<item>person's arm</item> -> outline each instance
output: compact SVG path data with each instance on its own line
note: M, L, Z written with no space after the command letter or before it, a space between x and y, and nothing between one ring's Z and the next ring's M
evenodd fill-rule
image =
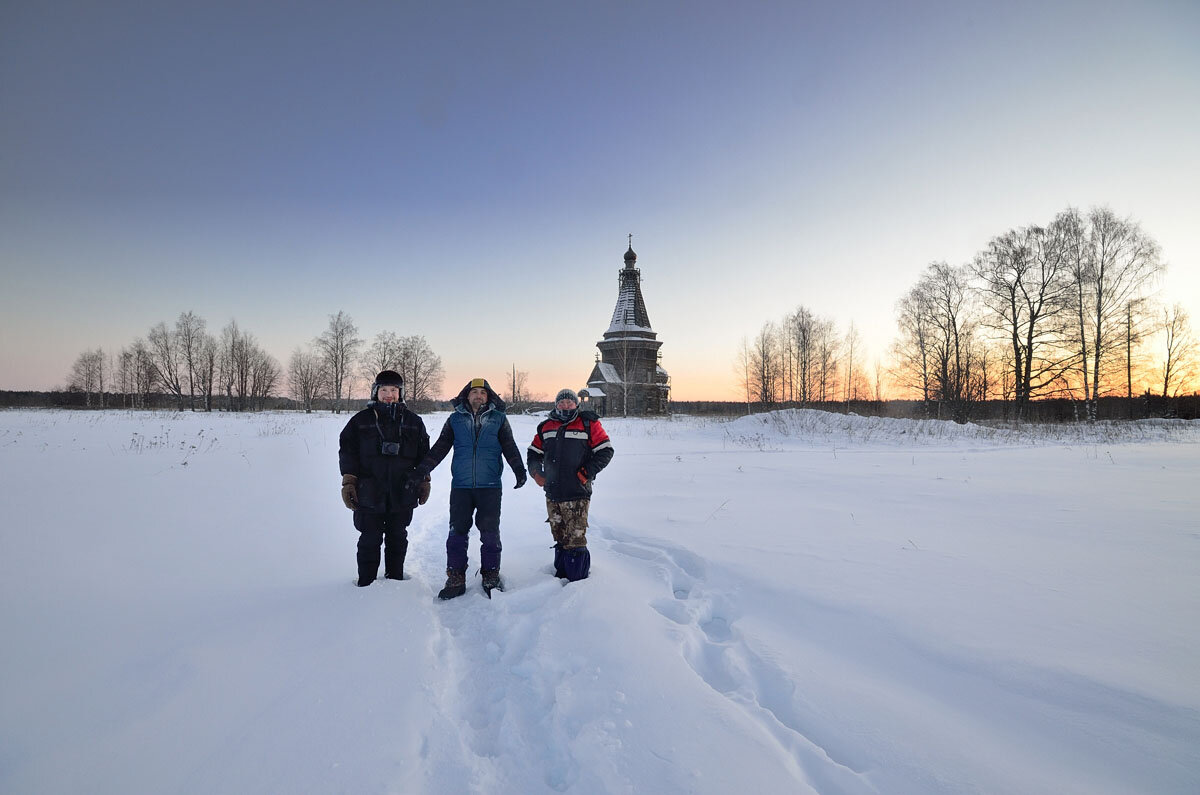
M545 483L544 464L544 452L540 433L541 425L539 425L533 440L527 450L526 461L529 472L539 487L544 487Z
M349 421L346 425L339 436L339 468L342 475L341 490L341 498L348 509L354 510L358 508L357 483L361 465L358 454L357 436L352 428L353 422Z
M430 448L417 467L423 474L427 474L438 466L453 447L454 434L450 419L448 417L436 442ZM428 438L426 434L426 444L428 444Z
M592 421L590 425L589 454L584 464L581 468L588 479L592 479L612 461L614 450L611 441L599 421Z
M359 460L357 435L353 427L353 422L349 421L339 435L339 468L342 475L350 474L356 476L360 474L361 465Z

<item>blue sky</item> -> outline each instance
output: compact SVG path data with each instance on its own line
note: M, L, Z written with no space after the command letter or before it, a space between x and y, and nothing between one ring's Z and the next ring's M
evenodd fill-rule
M894 304L932 260L966 263L993 236L1019 225L1048 222L1061 209L1105 204L1136 219L1161 243L1169 269L1160 297L1184 303L1200 326L1200 151L1200 5L1193 3L660 3L68 3L5 3L0 18L0 388L48 388L62 383L77 353L98 346L115 351L158 322L195 310L216 330L234 318L281 360L323 330L331 313L348 311L367 339L382 330L424 335L445 361L448 393L476 374L498 381L514 363L542 393L583 384L614 305L626 233L633 233L649 312L678 398L737 398L733 363L740 340L801 304L861 332L870 357L883 356L894 334Z

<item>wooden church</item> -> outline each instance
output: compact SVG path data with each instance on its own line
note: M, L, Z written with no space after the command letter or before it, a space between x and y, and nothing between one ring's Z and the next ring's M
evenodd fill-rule
M629 247L624 256L624 267L618 271L619 288L616 304L609 327L598 344L597 360L588 378L586 389L580 391L581 408L589 408L603 416L632 416L663 415L669 413L670 381L668 373L661 365L661 342L652 328L641 290L640 272L630 236Z

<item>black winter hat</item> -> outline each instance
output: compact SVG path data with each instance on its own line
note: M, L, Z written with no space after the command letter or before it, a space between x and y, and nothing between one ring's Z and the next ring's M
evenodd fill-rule
M378 398L378 390L380 386L395 386L399 388L400 392L400 400L403 401L405 397L404 390L404 381L402 376L398 373L392 370L384 370L377 375L373 384L372 383L371 400L375 402Z

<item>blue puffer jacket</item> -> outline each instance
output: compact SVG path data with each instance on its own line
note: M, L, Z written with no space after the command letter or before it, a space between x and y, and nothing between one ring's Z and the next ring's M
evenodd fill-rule
M447 420L439 436L422 465L426 472L435 468L452 448L452 488L502 488L503 456L514 471L523 477L525 469L504 410L506 404L487 386L489 401L477 415L472 412L466 396L470 388L469 383L453 402L455 409Z
M448 420L454 432L452 470L452 488L497 488L502 486L501 477L503 469L499 431L508 422L505 413L488 404L476 415L472 414L468 405L458 405Z

